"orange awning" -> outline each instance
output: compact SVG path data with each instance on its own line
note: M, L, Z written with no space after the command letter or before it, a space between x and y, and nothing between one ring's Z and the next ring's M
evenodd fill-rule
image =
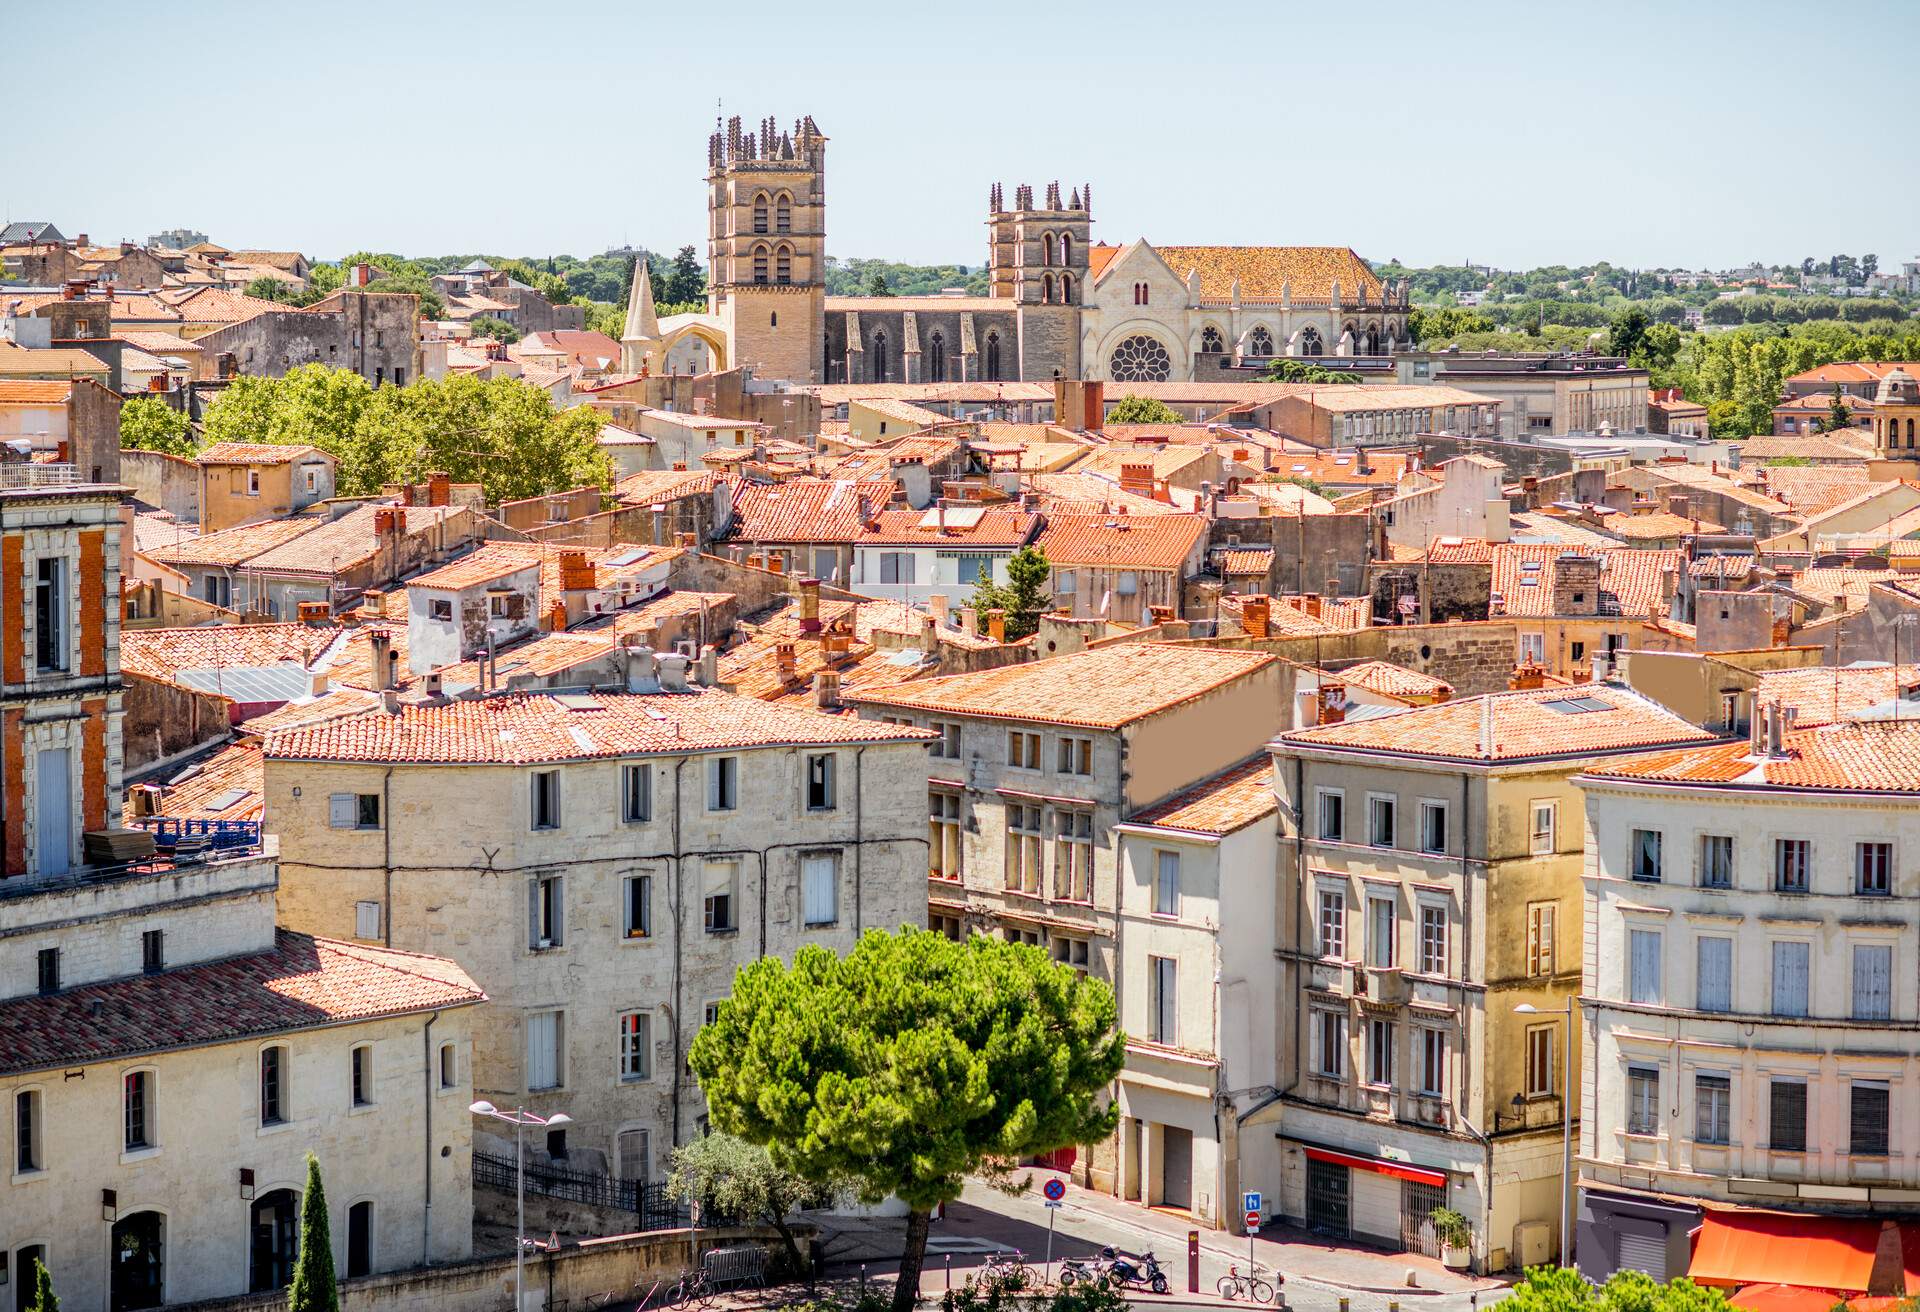
M1830 1312L1839 1300L1832 1291L1801 1286L1769 1283L1750 1285L1729 1297L1730 1304L1747 1312Z
M1696 1238L1688 1276L1698 1283L1722 1285L1775 1284L1863 1293L1869 1289L1882 1221L1748 1211L1708 1211Z

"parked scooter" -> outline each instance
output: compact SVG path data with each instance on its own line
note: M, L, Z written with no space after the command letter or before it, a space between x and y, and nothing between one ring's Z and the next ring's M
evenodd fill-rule
M1170 1293L1170 1285L1154 1254L1150 1250L1136 1258L1123 1255L1110 1246L1102 1249L1102 1256L1107 1259L1109 1273L1124 1286L1131 1288L1145 1286L1157 1294Z

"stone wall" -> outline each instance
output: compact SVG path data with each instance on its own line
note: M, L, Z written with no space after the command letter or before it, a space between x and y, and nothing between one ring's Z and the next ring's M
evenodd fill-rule
M1528 477L1544 478L1566 474L1573 469L1573 457L1569 451L1507 440L1466 438L1424 434L1418 438L1425 466L1430 468L1446 460L1475 453L1500 462L1506 469L1510 480Z
M303 364L316 363L354 370L370 381L404 383L418 377L418 297L347 289L305 309L269 310L205 334L195 341L202 353L195 363L195 379L221 378L223 357L230 357L233 370L241 374L278 377Z
M199 518L199 467L190 459L152 451L122 449L120 453L120 480L130 486L136 499L148 505L167 511L184 523L197 525Z
M68 413L69 456L82 478L94 482L116 483L120 476L119 416L123 401L117 393L90 380L76 380L73 384Z
M1519 628L1505 620L1488 622L1385 626L1321 636L1254 639L1243 635L1191 640L1192 645L1272 652L1296 664L1334 666L1378 659L1442 679L1452 685L1456 698L1507 690ZM1292 670L1285 671L1285 697L1292 698Z
M1254 518L1221 518L1212 522L1209 545L1220 548L1236 537L1241 547L1271 546L1274 554L1267 590L1278 594L1313 593L1354 596L1366 591L1365 564L1370 555L1371 518L1367 513L1315 515L1279 515Z
M675 1280L689 1265L691 1233L682 1229L593 1239L528 1256L525 1270L530 1306L583 1306L591 1295L631 1290L635 1284ZM340 1282L340 1312L498 1312L513 1305L514 1260L510 1253ZM175 1305L193 1312L283 1312L288 1302L283 1292ZM780 1240L769 1228L743 1227L699 1232L700 1249L758 1243L776 1250Z
M126 677L124 729L125 769L130 775L158 761L227 737L231 704L226 698L129 673Z

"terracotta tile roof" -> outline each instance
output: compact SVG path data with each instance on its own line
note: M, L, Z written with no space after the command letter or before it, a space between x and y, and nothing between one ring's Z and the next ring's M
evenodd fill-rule
M606 334L582 330L550 330L529 335L521 344L548 347L566 354L574 367L594 369L603 367L602 361L618 363L621 357L621 345Z
M737 541L775 543L820 542L852 542L859 537L872 517L890 502L894 489L890 482L818 481L797 479L776 485L746 484L740 488L734 502L734 522L729 536Z
M1326 679L1363 688L1380 695L1397 698L1426 698L1450 696L1453 690L1451 685L1437 677L1379 660L1362 662L1337 671L1324 671Z
M1538 511L1511 514L1509 520L1510 540L1523 543L1552 543L1591 550L1606 549L1618 544L1619 539L1597 532L1574 521L1566 515L1544 507Z
M1714 582L1736 582L1743 581L1752 575L1755 564L1754 556L1747 554L1734 555L1717 554L1694 558L1686 566L1689 577Z
M298 573L333 576L374 559L387 548L375 531L375 517L384 511L404 517L403 535L427 534L434 525L463 510L445 506L414 506L410 507L363 505L287 542L264 551L246 561L246 568L278 573Z
M514 693L435 705L404 706L395 714L380 713L274 732L264 747L269 760L407 762L445 764L522 764L763 747L926 740L926 731L845 717L821 716L715 690L697 688L687 693L640 694L600 693L563 702L552 695Z
M1075 472L1071 473L1037 473L1026 476L1025 485L1040 496L1039 508L1050 517L1084 515L1108 518L1123 510L1131 517L1180 513L1181 507L1120 489L1116 481L1101 476Z
M150 555L157 550L198 537L199 529L196 525L179 520L170 513L162 511L138 511L133 517L134 547L136 551Z
M1449 537L1436 538L1425 552L1425 558L1433 565L1459 566L1463 565L1490 566L1494 563L1497 546L1482 539ZM1423 558L1419 548L1411 548L1411 554L1404 558L1417 561Z
M1499 404L1495 397L1442 385L1386 384L1362 384L1316 387L1309 384L1295 384L1296 394L1309 400L1315 409L1332 413L1404 410L1443 410L1448 406L1487 406ZM1504 467L1483 457L1459 457L1484 462L1483 466Z
M274 730L345 716L367 713L380 705L380 696L364 689L343 686L331 689L317 697L286 703L266 713L246 719L235 726L237 732L259 738ZM330 679L335 673L329 670Z
M1654 483L1678 483L1697 490L1717 493L1739 503L1776 514L1787 514L1791 509L1785 503L1741 485L1707 467L1689 464L1672 464L1648 468L1646 472Z
M1677 573L1685 561L1678 549L1654 550L1623 548L1587 552L1556 544L1505 543L1494 546L1491 590L1503 599L1505 616L1541 619L1552 616L1558 558L1567 555L1590 555L1600 559L1599 586L1601 613L1643 618L1663 601L1664 571L1671 566Z
M1332 621L1332 617L1326 620L1309 616L1297 606L1282 602L1270 606L1268 632L1270 637L1328 636L1341 631ZM1226 594L1219 599L1218 606L1221 618L1231 622L1227 632L1237 631L1242 623L1244 595L1239 594Z
M1235 246L1156 246L1152 247L1183 282L1192 269L1200 273L1200 296L1211 300L1231 297L1237 281L1242 298L1279 299L1284 288L1296 299L1324 299L1330 296L1334 282L1339 282L1341 303L1351 306L1363 301L1376 305L1383 295L1380 280L1352 249L1339 247Z
M852 403L887 418L924 427L949 422L947 416L900 399L882 398L862 398Z
M1253 548L1232 548L1219 552L1215 557L1215 562L1222 575L1251 575L1266 576L1271 568L1274 553L1271 547Z
M1783 734L1783 755L1773 758L1754 753L1749 741L1742 741L1609 763L1587 771L1600 779L1616 778L1689 785L1759 787L1825 792L1852 791L1913 795L1920 792L1920 720L1839 723L1793 729Z
M178 567L201 565L235 567L262 553L320 528L325 522L321 516L309 515L249 524L175 542L158 545L144 552L158 562Z
M28 380L0 379L0 405L65 405L73 390L73 382L65 380Z
M1871 588L1876 584L1891 581L1900 576L1892 569L1839 568L1818 568L1803 570L1794 575L1790 585L1795 593L1829 602L1837 602L1844 598L1846 609L1850 611L1863 607L1868 601Z
M721 476L713 470L684 471L668 470L646 470L623 477L615 485L615 495L628 503L647 503L668 502L691 496L711 494Z
M1695 517L1684 517L1664 512L1641 514L1623 512L1603 516L1601 522L1607 533L1625 541L1657 541L1704 533L1709 534L1725 532L1723 526Z
M230 745L199 765L166 783L158 810L165 816L182 819L213 820L259 819L264 811L263 777L264 767L257 742ZM126 823L132 824L133 811L130 799L125 810Z
M1308 612L1316 603L1319 610L1318 622L1336 632L1354 631L1370 627L1372 622L1372 597L1321 597L1315 602L1304 595L1277 595L1272 598L1271 615L1280 616L1290 611L1310 620L1317 618Z
M1888 362L1834 362L1792 375L1783 380L1783 385L1797 384L1876 383L1897 368L1920 377L1920 362Z
M1118 515L1114 516L1051 514L1036 541L1054 566L1076 566L1134 568L1163 571L1178 571L1208 533L1208 521L1200 515L1182 514L1142 516Z
M1233 497L1249 499L1270 508L1269 512L1285 515L1314 515L1334 513L1336 508L1334 501L1299 484L1283 481L1273 482L1257 481L1241 484ZM1373 493L1370 488L1355 495L1371 498Z
M121 633L121 664L123 671L162 681L172 681L177 672L186 670L254 668L292 662L310 666L344 631L340 626L329 624L274 623L177 628L128 629Z
M1903 665L1897 670L1886 662L1839 667L1821 666L1763 672L1755 688L1755 706L1778 704L1796 710L1800 728L1851 719L1867 709L1894 700L1899 691L1920 685L1920 665Z
M1680 743L1711 741L1716 736L1632 691L1607 683L1489 694L1367 718L1297 730L1279 735L1279 745L1487 762L1510 761L1544 757L1595 755Z
M290 307L272 301L251 297L230 290L209 287L177 293L163 293L160 299L169 302L185 322L231 323L247 319L266 311L287 311Z
M1278 658L1262 652L1134 642L985 671L932 678L848 697L865 705L1100 728L1117 728L1173 708L1262 669Z
M1824 418L1831 412L1832 398L1831 392L1816 392L1784 399L1773 407L1774 415L1782 417L1802 417ZM1851 419L1857 424L1862 417L1871 415L1875 407L1874 399L1846 394L1841 403L1849 410ZM1796 436L1781 435L1777 436L1758 435L1741 441L1742 459L1761 458L1756 455L1748 455L1753 443L1764 438L1775 443L1817 440L1816 435Z
M1098 281L1105 269L1122 247L1108 243L1096 243L1088 246L1088 265L1086 277L1090 283Z
M1361 470L1361 460L1353 452L1323 451L1311 452L1294 451L1275 454L1270 474L1277 477L1300 475L1319 483L1340 486L1393 486L1409 471L1413 458L1412 452L1374 452L1365 457L1366 471Z
M961 450L963 444L959 436L921 432L906 437L876 450L875 454L884 456L895 464L916 463L929 464L947 461Z
M1154 479L1168 479L1197 464L1202 464L1214 458L1214 452L1206 446L1165 444L1157 443L1137 445L1115 443L1111 445L1091 448L1086 456L1072 467L1073 472L1098 474L1104 476L1118 478L1126 465L1150 465Z
M1263 753L1203 781L1184 792L1129 816L1126 823L1194 834L1221 835L1232 833L1278 811L1278 805L1272 782L1273 765L1271 755Z
M941 516L938 508L891 510L878 515L873 526L856 539L861 546L891 545L954 548L1017 548L1031 539L1041 519L1038 515L1007 508L949 507L945 514L945 532L941 532Z
M272 465L292 463L308 456L323 456L328 460L333 460L311 445L222 442L212 444L202 449L194 459L201 465L252 464Z
M602 548L560 543L489 542L443 567L406 580L406 586L458 591L500 580L536 564L539 568L539 599L543 610L562 597L560 559L563 553L580 553L594 568L594 588L608 591L638 580L682 553L679 549L620 543Z
M1866 465L1857 463L1832 463L1805 467L1772 467L1767 470L1767 487L1770 493L1786 502L1796 514L1810 516L1820 514L1857 496L1868 487Z
M357 1021L461 1006L485 1000L485 994L457 964L439 958L304 935L281 929L272 950L71 989L59 993L0 1001L0 1075L83 1065L171 1049L204 1046Z
M407 586L436 590L459 591L497 581L540 565L541 555L537 549L525 549L520 544L489 542L478 547L472 552L441 567L407 579Z
M79 348L52 347L48 348L23 348L0 339L0 376L11 378L38 375L55 378L91 377L102 381L111 373L110 368L102 358Z
M376 684L372 639L376 633L387 636L391 655L388 667L397 673L396 685L403 688L412 681L409 672L409 626L403 621L387 620L346 631L339 641L313 662L312 668L327 675L333 687L372 690Z

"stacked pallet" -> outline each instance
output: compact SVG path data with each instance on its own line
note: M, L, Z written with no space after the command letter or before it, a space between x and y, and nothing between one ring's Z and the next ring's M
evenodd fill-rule
M122 828L88 832L84 836L84 852L89 865L117 865L147 859L156 854L154 836L146 830Z

